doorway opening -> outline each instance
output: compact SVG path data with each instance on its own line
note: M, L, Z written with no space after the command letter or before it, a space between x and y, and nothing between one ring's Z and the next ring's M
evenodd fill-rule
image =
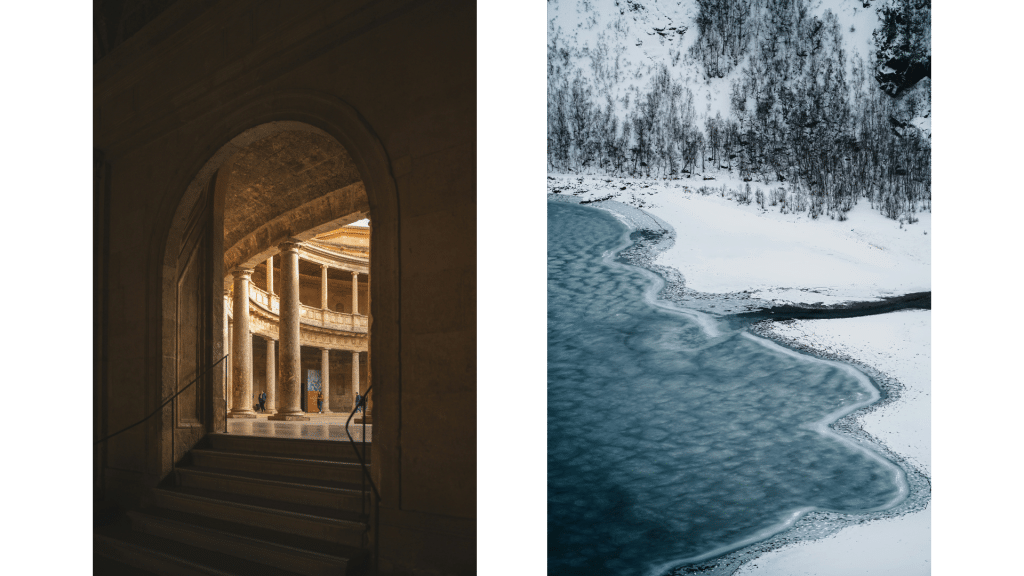
M277 420L284 389L278 385L281 379L282 291L285 268L280 255L274 255L253 269L246 287L236 282L225 294L226 342L234 342L237 311L232 310L233 289L248 290L246 306L251 355L249 383L244 382L229 359L227 369L227 433L257 436L303 438L342 441L351 435L358 441L372 441L372 396L364 406L356 406L365 395L369 379L368 319L369 315L369 220L365 219L316 236L298 246L299 325L298 398L301 416ZM345 424L355 424L348 431Z
M373 226L368 188L381 190L384 229L391 232L387 196L395 192L389 178L373 178L388 166L379 144L365 133L349 139L346 147L334 133L304 122L272 121L247 130L220 147L195 178L178 206L167 242L164 271L163 396L178 395L162 416L161 468L168 472L208 433L254 430L257 422L267 430L304 430L316 419L327 419L320 436L332 439L331 414L352 410L372 380L371 331L376 303L372 301L371 268L394 269L396 239ZM370 243L382 239L383 262L370 264ZM359 427L372 426L373 396L361 411ZM370 144L349 151L362 138ZM352 121L343 114L340 123Z

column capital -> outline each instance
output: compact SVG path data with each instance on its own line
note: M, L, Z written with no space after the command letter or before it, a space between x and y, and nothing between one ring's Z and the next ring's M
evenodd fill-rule
M238 280L243 278L248 279L254 273L254 269L240 267L232 269L231 273L234 279Z
M289 240L279 243L278 248L282 254L288 252L297 252L302 245L301 241L295 240Z
M350 271L353 277L358 277L360 273L357 271Z

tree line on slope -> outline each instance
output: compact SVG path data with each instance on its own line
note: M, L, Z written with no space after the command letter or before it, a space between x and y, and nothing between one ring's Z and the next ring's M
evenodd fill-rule
M746 182L788 183L795 197L807 195L806 209L811 217L825 215L841 219L863 197L889 218L916 221L915 212L930 208L930 139L903 119L915 116L918 96L913 90L897 99L857 56L851 64L852 76L847 79L847 59L843 46L843 32L836 16L828 10L821 18L810 14L804 0L698 0L697 37L688 54L691 63L700 67L708 78L722 78L739 67L729 93L729 116L697 117L693 94L681 80L672 79L668 62L655 69L646 87L621 98L615 98L608 82L592 83L574 64L570 52L553 37L549 46L548 159L550 169L571 172L597 172L630 177L677 178L724 169L736 170ZM908 0L898 0L896 7L882 12L881 37L896 38L895 44L913 45L919 62L922 46L906 39L916 32L905 23L912 18L922 19L922 8ZM891 62L897 49L881 49L877 58ZM901 18L897 26L889 20Z

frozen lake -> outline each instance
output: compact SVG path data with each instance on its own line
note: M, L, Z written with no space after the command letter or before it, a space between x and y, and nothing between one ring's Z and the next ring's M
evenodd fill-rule
M627 228L605 211L570 204L548 203L548 553L550 574L660 575L675 566L714 557L777 533L805 512L814 509L854 512L887 508L905 498L908 489L901 470L877 454L829 431L827 423L879 398L869 380L851 367L796 354L742 331L731 330L706 316L654 302L660 279L648 271L616 262L608 256L628 245Z

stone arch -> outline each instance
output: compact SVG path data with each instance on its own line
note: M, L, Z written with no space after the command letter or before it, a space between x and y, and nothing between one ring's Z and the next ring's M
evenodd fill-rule
M369 208L362 178L346 149L323 131L301 123L277 122L258 127L259 137L232 155L216 172L216 194L223 197L224 231L224 269L226 273L238 266L251 268L267 259L281 242L291 239L305 240L368 216ZM275 128L268 136L268 128Z
M160 262L162 270L151 278L159 278L160 285L148 293L155 294L159 330L151 349L159 350L158 361L149 372L155 389L147 392L160 399L173 395L176 384L173 367L177 325L175 302L178 249L193 207L208 186L213 196L213 211L223 217L225 185L216 182L218 173L234 155L254 142L287 131L308 132L330 137L347 151L362 180L357 184L365 194L373 224L370 241L374 251L370 266L370 301L374 303L370 315L372 357L369 368L369 383L400 381L400 271L398 194L389 158L377 135L356 110L336 97L307 91L294 91L255 98L209 126L205 138L194 147L195 153L183 161L165 193L159 221L167 224L154 230L150 262ZM318 233L321 228L343 224L345 204L329 200L291 217L297 233ZM158 438L160 449L151 452L157 461L151 462L161 478L170 471L173 455L169 446L173 425L169 406L164 412ZM214 257L214 278L218 286L208 288L219 290L226 272L223 259ZM239 264L262 257L260 249L242 251L235 256ZM211 250L215 256L225 254L222 231L217 231ZM255 248L266 248L265 244L273 241L272 235L263 234L262 242L252 242ZM213 357L220 358L224 353L224 342L217 339ZM223 301L213 309L214 321L220 323ZM223 331L214 328L215 339ZM211 420L211 429L218 423Z

